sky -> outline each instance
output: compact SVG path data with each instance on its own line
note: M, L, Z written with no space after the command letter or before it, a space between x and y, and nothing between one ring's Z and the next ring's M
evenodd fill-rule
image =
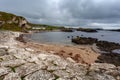
M57 25L63 26L84 27L97 28L112 29L116 29L120 28L120 0L0 0L0 11L3 11L13 13L17 15L24 16L29 22L42 24Z

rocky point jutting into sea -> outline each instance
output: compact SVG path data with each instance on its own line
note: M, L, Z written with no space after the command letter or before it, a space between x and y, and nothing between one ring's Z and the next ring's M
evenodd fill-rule
M70 57L64 58L57 55L53 54L53 52L49 52L49 53L38 49L32 48L28 46L24 46L29 43L23 43L15 40L17 36L18 38L21 33L17 32L5 31L0 31L0 79L3 80L120 80L120 66L116 66L112 64L104 63L92 63L88 65L86 64L77 63L71 58Z

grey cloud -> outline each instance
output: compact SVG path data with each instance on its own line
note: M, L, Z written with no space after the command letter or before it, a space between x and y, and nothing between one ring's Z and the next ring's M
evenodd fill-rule
M120 1L118 0L111 0L107 1L103 0L78 0L80 1L76 0L70 0L72 1L68 0L64 0L63 2L65 3L61 4L62 5L61 8L66 9L70 14L71 12L72 17L75 18L91 19L98 19L113 18L120 18L120 13L119 15L120 10L119 3L120 5Z
M60 25L77 26L98 26L96 25L90 25L94 23L100 24L98 25L102 27L107 25L109 25L107 26L112 26L116 27L120 25L113 25L116 24L120 24L120 8L119 3L120 5L120 0L11 0L0 0L0 11L5 11L15 13L15 14L23 16L27 18L30 22L35 23L47 24L56 25ZM102 25L105 24L107 24L106 25Z

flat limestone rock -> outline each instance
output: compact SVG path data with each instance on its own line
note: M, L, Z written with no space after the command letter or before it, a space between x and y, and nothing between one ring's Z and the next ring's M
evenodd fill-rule
M2 76L9 73L11 70L10 68L2 67L0 67L0 76Z
M70 74L75 76L77 76L75 75L82 76L86 75L87 71L87 66L86 65L76 64L71 64L67 66L66 69L67 72L72 73Z
M0 56L1 61L6 61L13 60L17 59L12 55L3 55L5 56Z
M40 54L39 53L38 58L41 60L54 61L60 59L60 57L55 55L47 54Z
M30 52L34 52L34 50L30 48L25 48L25 50Z
M104 69L108 70L109 69L115 68L115 65L111 64L103 63L102 64L98 63L93 63L95 64L91 64L90 70L95 70Z
M10 47L5 45L0 44L0 48L3 48L8 49Z
M0 62L1 67L2 66L11 67L13 67L19 66L26 63L26 61L24 60L17 59L15 60L4 61Z
M14 49L8 49L8 53L10 54L14 54L17 53L17 50L13 48Z
M54 74L60 78L66 78L64 79L70 78L73 76L68 72L64 70L57 70L52 73Z
M25 76L29 74L32 73L41 69L44 69L46 67L43 65L39 65L32 63L28 63L26 64L16 68L16 72L20 74L18 75Z
M8 74L7 74L3 80L21 80L21 77L17 74L19 73L10 73Z
M39 54L38 59L42 60L45 65L48 66L47 70L54 70L65 69L68 64L68 62L62 58L59 57L59 56L48 54Z
M30 57L31 57L31 53L30 55L29 53L24 51L22 52L19 51L17 54L13 54L15 58L16 57L18 59L26 59Z
M64 69L65 70L67 65L69 64L64 60L60 59L62 60L57 59L59 60L50 61L48 60L44 61L44 63L47 67L48 65L47 70L60 70Z
M40 70L36 72L29 75L25 77L25 80L55 80L55 79L54 75L49 72L48 72L44 70Z
M96 80L117 80L115 78L109 75L103 74L99 75L101 74L95 74L97 75L92 75L93 79Z

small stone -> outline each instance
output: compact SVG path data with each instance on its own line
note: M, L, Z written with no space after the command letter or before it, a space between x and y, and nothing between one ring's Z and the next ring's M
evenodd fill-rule
M34 50L30 48L25 48L25 50L30 52L34 52Z
M44 60L46 59L48 55L44 54L39 54L38 57L39 59Z
M68 57L67 60L73 63L75 63L75 62L72 58Z
M0 48L3 48L8 49L9 47L10 46L2 45L0 43Z
M49 53L54 54L56 52L52 51L49 51Z

